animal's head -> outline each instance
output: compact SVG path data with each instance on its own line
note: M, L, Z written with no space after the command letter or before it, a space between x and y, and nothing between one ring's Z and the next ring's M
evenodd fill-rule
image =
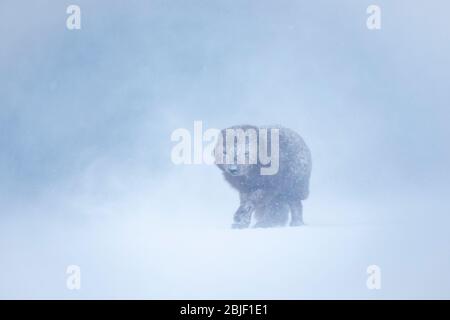
M227 174L234 176L250 176L259 171L258 156L258 127L247 125L242 125L240 126L234 126L222 130L218 138L217 144L215 148L215 162L218 167Z

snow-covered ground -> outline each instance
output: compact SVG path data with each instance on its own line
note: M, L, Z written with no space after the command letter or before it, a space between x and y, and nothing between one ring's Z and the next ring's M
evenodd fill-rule
M237 197L218 176L198 178L196 185L170 202L164 195L169 191L163 187L154 198L136 197L118 200L113 207L96 207L98 212L89 212L86 206L82 215L71 212L55 214L58 209L49 205L31 206L28 215L4 218L0 227L1 264L0 268L1 298L172 298L251 299L370 298L450 298L450 254L448 250L449 236L446 221L435 212L435 218L419 221L420 212L414 212L413 207L420 211L421 207L413 203L402 209L407 210L412 218L409 222L401 218L405 212L389 203L370 209L370 204L350 204L330 199L326 202L313 195L305 204L307 226L295 228L233 230L229 229L233 209L237 204ZM81 290L70 291L66 287L66 269L68 265L78 265L81 269ZM381 268L381 290L369 290L366 285L368 266L376 264ZM200 191L208 181L219 187L202 191L209 200L203 200ZM390 207L396 218L385 219ZM217 190L223 191L221 203L215 196ZM80 211L81 197L73 205ZM69 210L70 206L66 203L59 210ZM166 185L173 185L169 178ZM166 204L166 213L161 205Z
M90 223L77 225L54 224L43 233L38 232L43 223L35 221L17 227L13 223L3 225L0 237L2 256L0 298L160 298L264 299L343 298L449 298L449 253L437 239L448 239L448 235L438 234L444 230L433 230L437 235L436 239L420 239L421 230L404 228L400 237L397 228L335 225L310 225L300 228L259 229L238 231L224 229L166 228L153 227L140 220L129 221L124 224L119 220L111 221L96 219ZM66 267L73 264L81 267L81 291L71 291L66 288ZM380 266L382 273L382 290L368 290L366 268L373 264ZM26 241L31 235L35 236L34 241Z

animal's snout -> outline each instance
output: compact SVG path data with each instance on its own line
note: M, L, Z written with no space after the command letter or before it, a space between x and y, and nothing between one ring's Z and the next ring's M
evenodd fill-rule
M229 168L228 166L228 170L232 175L233 173L233 175L238 173L238 171L239 171L237 166L230 166Z

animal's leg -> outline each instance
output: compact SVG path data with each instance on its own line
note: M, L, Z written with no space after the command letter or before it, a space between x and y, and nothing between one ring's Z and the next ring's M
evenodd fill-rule
M301 200L297 200L289 203L291 214L291 219L290 226L299 226L304 225L303 218L303 208Z
M262 190L258 190L250 193L240 193L240 206L236 212L234 216L234 221L231 228L236 228L240 229L249 227L251 220L252 213L254 212L257 205L264 197Z
M248 228L250 224L251 220L251 216L255 208L253 204L249 202L244 202L246 203L241 203L240 207L239 207L234 216L232 227L232 228L237 229Z

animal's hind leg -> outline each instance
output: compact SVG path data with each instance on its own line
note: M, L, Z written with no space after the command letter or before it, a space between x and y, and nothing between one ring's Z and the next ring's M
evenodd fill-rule
M299 226L304 225L303 218L303 208L301 200L295 200L297 201L292 201L289 203L291 214L291 219L290 226Z

